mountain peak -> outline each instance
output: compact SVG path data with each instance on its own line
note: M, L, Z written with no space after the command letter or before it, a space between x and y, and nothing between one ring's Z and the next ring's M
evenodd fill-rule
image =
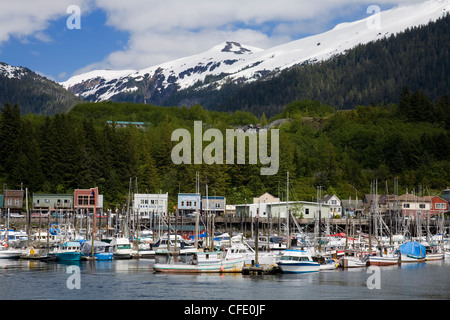
M229 41L225 43L225 45L221 51L222 52L232 52L236 54L240 54L249 53L252 51L244 47L239 43L237 42L233 42Z

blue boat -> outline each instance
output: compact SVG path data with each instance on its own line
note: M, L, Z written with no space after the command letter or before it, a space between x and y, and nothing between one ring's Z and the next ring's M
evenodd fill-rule
M76 241L71 241L67 242L64 242L66 243L60 245L54 250L49 253L49 255L54 256L55 256L57 261L80 261L81 257L80 242Z
M94 256L96 260L113 260L113 247L108 243L101 241L94 240ZM85 241L81 242L81 248L82 256L89 257L93 256L92 255L92 241Z

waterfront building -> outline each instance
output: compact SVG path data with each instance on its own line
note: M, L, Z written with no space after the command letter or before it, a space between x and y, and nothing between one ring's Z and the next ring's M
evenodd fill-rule
M427 196L423 198L429 201L430 201L430 216L439 215L447 213L449 210L449 203L445 200L440 197L436 196Z
M133 211L134 213L138 212L139 216L139 219L150 220L152 216L166 216L168 211L168 193L163 194L134 194L133 205Z
M286 219L288 209L294 217L298 218L309 219L322 218L326 218L330 216L331 209L329 204L323 203L304 201L282 201L278 198L272 197L260 197L258 198L253 198L257 200L263 199L267 200L272 200L272 202L259 202L251 204L240 204L236 205L236 217L244 217L255 218L258 214L260 218L282 219Z
M332 218L338 216L342 216L342 204L340 199L335 195L325 195L325 196L322 201L323 203L328 205L330 206L330 210L329 217Z
M191 215L196 212L200 212L201 208L201 195L198 193L179 193L178 196L178 204L177 208L179 213L185 216L187 215Z
M223 196L203 196L202 199L201 208L203 212L206 212L214 214L216 216L224 216L226 207L226 198Z
M60 216L64 216L68 215L70 217L72 216L74 208L74 194L41 194L33 193L32 198L32 217L47 216L45 215L50 214L53 216L59 215Z
M101 213L103 209L103 195L98 193L98 188L92 188L88 189L74 189L74 210L78 213L83 213L83 215L88 214L93 214L95 210L97 215Z
M431 211L431 200L427 199L428 198L418 196L410 193L407 193L400 196L386 196L386 207L395 210L395 209L400 211L402 216L414 217L430 215Z
M3 201L3 213L6 215L9 209L10 214L14 213L21 214L23 210L24 192L23 190L4 190Z

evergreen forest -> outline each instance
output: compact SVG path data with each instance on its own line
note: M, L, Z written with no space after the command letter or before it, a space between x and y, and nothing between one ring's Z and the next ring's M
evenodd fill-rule
M203 195L207 184L210 195L226 195L228 204L240 204L266 192L286 199L286 176L289 171L289 200L316 201L317 186L323 187L323 194L335 194L342 199L354 198L356 191L359 198L370 191L370 182L376 179L381 187L378 193L393 192L394 179L398 179L399 192L421 192L425 195L437 195L450 184L450 102L448 96L441 96L435 103L422 91L413 91L405 87L395 103L363 106L359 105L351 110L338 110L315 100L300 100L287 104L280 113L268 119L264 113L259 118L248 112L239 111L231 112L208 111L199 105L188 107L163 107L122 102L81 103L68 112L49 116L21 113L18 105L6 104L0 111L0 178L3 188L28 188L30 193L72 193L74 189L97 187L104 196L104 208L113 208L126 202L132 178L132 192L169 193L170 208L175 206L178 192L195 192L196 171L200 176L200 188ZM172 131L183 127L192 133L194 121L202 121L204 128L216 128L225 134L226 129L248 125L265 126L281 118L279 154L279 169L276 175L262 176L259 169L262 164L208 165L175 165L171 159L172 148L179 142L171 141ZM119 127L117 121L137 121L146 123L142 129L135 126ZM204 148L211 142L203 142Z

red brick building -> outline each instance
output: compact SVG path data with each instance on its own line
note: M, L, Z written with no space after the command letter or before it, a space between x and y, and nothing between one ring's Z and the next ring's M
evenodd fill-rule
M74 189L74 206L75 212L80 213L82 209L84 213L94 213L94 208L98 215L102 210L103 206L103 195L99 195L98 188L91 188L89 189Z

